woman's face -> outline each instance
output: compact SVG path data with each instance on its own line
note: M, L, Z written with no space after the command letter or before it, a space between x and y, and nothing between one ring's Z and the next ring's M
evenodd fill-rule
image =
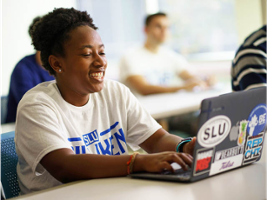
M105 71L107 67L107 62L106 57L104 51L104 46L100 37L98 33L93 29L88 26L81 26L76 28L69 33L70 39L65 42L64 47L65 56L60 58L60 62L62 71L58 76L57 81L60 81L59 85L63 87L72 93L76 93L79 95L86 95L90 93L98 92L102 90L104 82Z

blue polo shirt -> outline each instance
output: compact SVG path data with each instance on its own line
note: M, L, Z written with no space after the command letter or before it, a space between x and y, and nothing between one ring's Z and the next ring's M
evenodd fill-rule
M29 90L37 85L42 82L53 80L54 80L54 77L50 75L48 71L47 71L37 64L36 60L35 59L35 54L24 57L22 60L21 59L15 67L13 71L11 76L9 92L8 97L7 116L5 121L6 123L15 122L16 118L17 107L19 102L24 94Z

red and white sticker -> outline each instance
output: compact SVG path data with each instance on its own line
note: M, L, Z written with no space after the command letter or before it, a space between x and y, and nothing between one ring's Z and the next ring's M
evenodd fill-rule
M195 162L194 176L196 176L209 172L212 161L213 156L214 152L214 148L201 148L203 149L198 149L196 153L196 157Z

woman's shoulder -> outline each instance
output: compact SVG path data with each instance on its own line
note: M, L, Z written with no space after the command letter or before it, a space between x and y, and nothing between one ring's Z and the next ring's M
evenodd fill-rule
M129 90L127 86L126 86L122 83L116 80L109 79L105 79L104 86L103 90L100 92L107 93L110 95L114 94L112 95L124 94L126 95L127 94Z
M40 103L49 101L49 99L53 98L54 94L57 93L57 87L55 82L54 80L52 81L43 82L34 87L26 92L22 98L20 102L20 104L29 104Z

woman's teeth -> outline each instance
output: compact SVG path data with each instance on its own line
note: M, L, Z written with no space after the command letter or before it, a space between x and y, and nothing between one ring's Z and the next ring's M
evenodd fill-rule
M91 72L90 77L92 77L96 79L102 79L103 75L103 72L98 72L96 73L92 73Z

